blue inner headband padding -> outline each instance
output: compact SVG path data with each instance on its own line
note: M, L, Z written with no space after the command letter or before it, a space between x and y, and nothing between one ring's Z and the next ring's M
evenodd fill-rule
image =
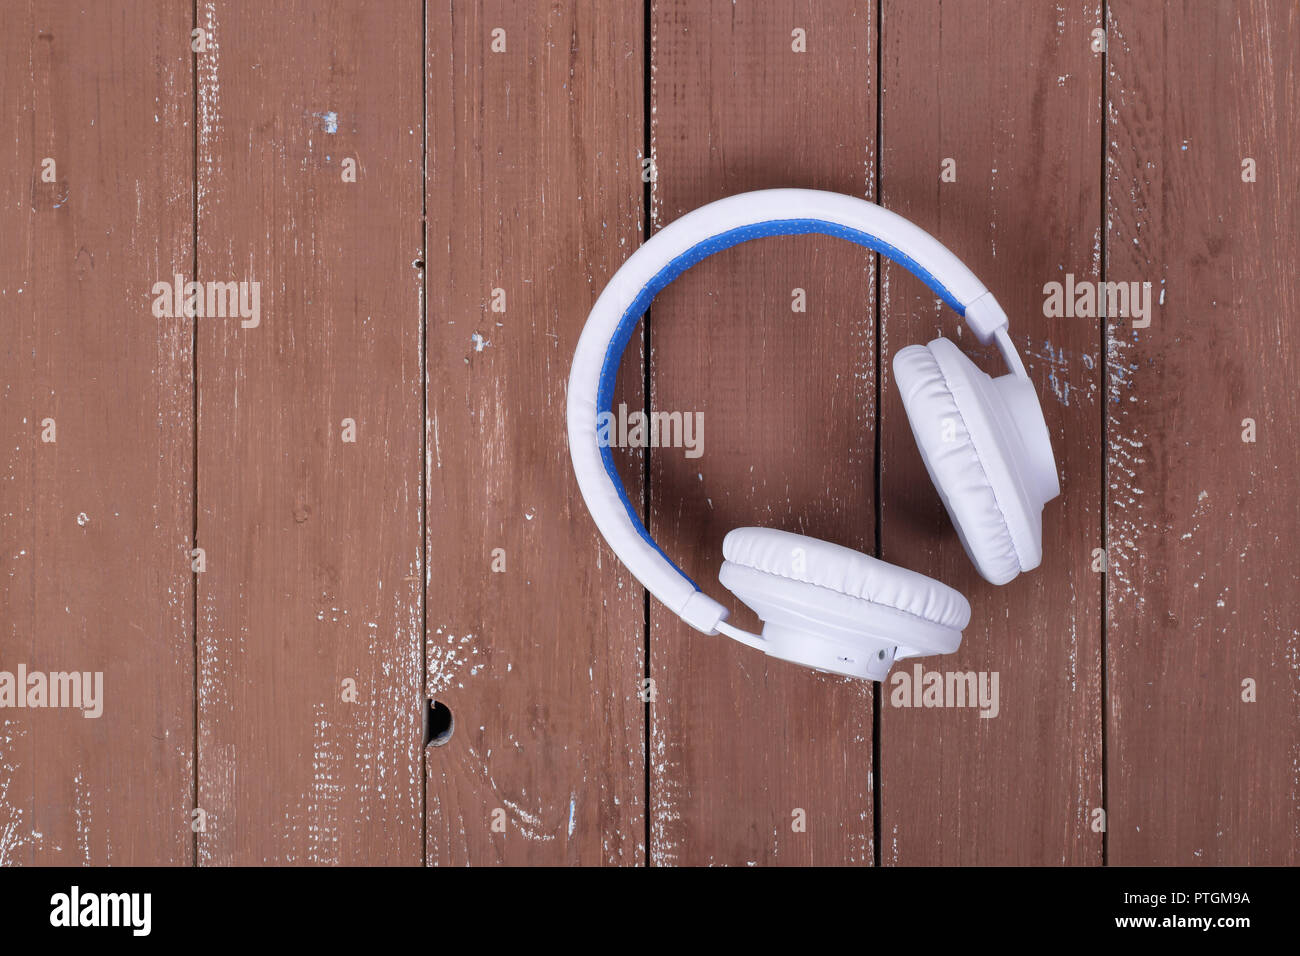
M699 242L669 262L647 282L623 314L607 349L599 380L596 406L598 411L613 413L613 398L617 373L623 354L635 328L657 294L689 268L714 254L744 242L762 237L814 234L821 234L842 238L877 252L904 267L923 282L960 315L965 315L965 308L936 277L898 249L871 234L819 219L789 219L767 221L736 228ZM602 462L638 534L698 591L698 586L663 551L651 536L629 499L617 472L610 443L601 446Z

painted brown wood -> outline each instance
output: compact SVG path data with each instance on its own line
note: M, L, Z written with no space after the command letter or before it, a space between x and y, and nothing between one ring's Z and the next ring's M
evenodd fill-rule
M193 657L189 552L192 529L191 321L152 317L150 286L189 269L192 256L189 4L85 4L36 3L6 9L0 40L0 205L5 210L0 245L0 435L0 670L102 672L102 716L88 720L81 709L0 709L0 864L184 864L192 858ZM54 183L42 178L44 159L54 159Z
M427 692L450 709L456 726L445 745L427 750L427 842L429 863L640 863L645 857L644 705L638 696L644 671L644 592L598 537L573 479L564 427L566 383L578 336L596 295L642 235L643 19L638 4L463 4L444 2L428 5L428 554Z
M756 630L758 619L717 584L722 538L734 527L756 525L803 533L869 552L874 549L874 263L869 252L825 236L747 242L698 265L661 294L651 310L653 409L704 414L703 454L691 460L680 448L651 451L651 529L662 546L703 589L734 607L733 622ZM652 600L650 669L658 695L651 707L651 851L656 864L870 864L872 860L872 692L869 684L819 674L763 656L724 637L700 635ZM707 202L750 189L784 186L820 187L869 198L874 182L875 106L874 7L850 2L714 5L658 0L653 5L653 222L660 226ZM807 312L793 312L794 289L806 292ZM807 52L794 52L794 30L804 30ZM795 832L796 810L804 810L806 832Z
M260 325L213 317L198 319L198 545L206 550L207 571L199 575L199 796L208 824L198 841L201 864L280 863L418 864L422 859L421 534L422 371L420 357L422 90L421 13L410 3L253 4L220 1L199 3L199 26L208 31L208 51L198 55L198 273L200 281L260 281ZM356 183L343 181L344 160L357 160ZM355 420L355 443L344 442L343 420ZM346 680L355 681L356 701L344 700Z
M1101 54L1092 51L1090 31L1101 24L1098 2L1049 5L885 2L883 13L881 197L884 205L914 221L948 245L992 291L1010 317L1010 331L1041 396L1063 491L1043 512L1044 556L1041 567L1000 588L983 581L967 558L921 462L890 364L900 348L944 336L959 344L993 375L1006 372L993 349L981 349L954 313L899 265L884 264L881 289L882 550L884 559L936 577L967 596L973 615L957 654L898 663L881 693L881 859L884 864L1100 864L1103 836L1091 829L1092 811L1101 807L1101 579L1092 569L1092 549L1100 547L1101 375L1099 322L1094 318L1046 318L1043 286L1071 274L1080 281L1097 279L1100 265ZM907 707L918 664L923 672L997 672L999 710ZM956 181L940 181L944 160L955 161Z
M1120 317L1110 323L1108 366L1108 665L1109 861L1113 864L1295 864L1297 860L1297 656L1300 598L1295 558L1299 527L1294 429L1300 410L1295 383L1300 369L1295 264L1300 255L1296 105L1300 97L1300 20L1295 3L1151 5L1111 0L1110 7L1107 279L1151 283L1156 301L1148 329ZM1256 180L1243 182L1243 161L1255 160ZM1255 442L1243 442L1246 418L1255 421ZM1245 702L1245 681L1253 681L1255 702Z

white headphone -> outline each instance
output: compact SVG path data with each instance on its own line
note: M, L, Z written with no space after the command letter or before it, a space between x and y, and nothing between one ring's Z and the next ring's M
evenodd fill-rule
M961 316L981 343L995 341L1010 373L991 379L946 338L903 348L892 363L911 427L927 470L946 507L966 552L984 579L999 586L1040 565L1042 554L1041 511L1060 491L1049 435L1038 398L1007 332L1007 318L992 295L950 251L914 224L872 203L832 192L775 188L736 195L699 208L657 232L622 265L596 301L578 343L569 380L567 409L570 450L578 484L595 523L617 556L649 591L690 625L707 634L723 633L770 655L821 670L882 681L896 658L956 651L971 613L964 596L938 581L847 548L805 536L763 528L736 528L725 537L719 581L763 619L761 636L726 624L727 608L706 595L671 561L649 534L622 486L610 447L599 438L599 413L611 411L617 370L626 345L655 295L692 265L724 249L758 237L819 233L843 238L876 251L910 270Z

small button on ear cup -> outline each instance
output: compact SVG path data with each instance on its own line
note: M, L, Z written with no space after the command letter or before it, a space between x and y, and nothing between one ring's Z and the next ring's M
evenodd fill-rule
M896 353L893 366L907 416L925 467L945 506L967 554L981 575L993 584L1004 584L1041 563L1041 512L1043 504L1059 493L1046 429L1031 386L1011 375L993 379L973 364L953 343L941 337L924 346L910 346ZM1039 428L1029 428L1036 416Z
M724 541L724 561L719 581L763 619L764 650L770 655L827 671L880 680L885 677L895 657L952 652L960 645L962 629L969 623L970 609L963 595L937 581L850 549L813 538L772 529L743 528L732 531Z

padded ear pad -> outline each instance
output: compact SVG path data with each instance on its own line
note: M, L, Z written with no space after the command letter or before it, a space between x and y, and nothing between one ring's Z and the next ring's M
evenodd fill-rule
M930 478L938 491L970 559L986 580L1001 585L1042 562L1041 513L1043 504L1059 493L1046 427L1031 384L1010 374L994 380L975 366L953 343L941 337L924 346L910 346L896 353L893 367L911 428Z
M896 656L952 652L960 645L961 632L970 620L970 607L963 595L933 579L829 542L783 531L751 527L732 530L723 541L724 561L718 579L763 618L766 653L835 672L882 679Z

